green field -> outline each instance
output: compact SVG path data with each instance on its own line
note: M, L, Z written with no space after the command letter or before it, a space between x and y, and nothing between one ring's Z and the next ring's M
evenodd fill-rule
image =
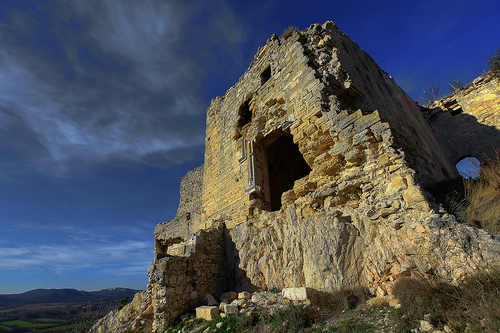
M99 318L103 316L116 306L112 303L94 303L89 308L89 304L78 304L72 303L60 304L32 304L9 309L3 308L0 313L0 332L12 331L28 333L32 331L43 332L66 332L78 327L89 325L93 323Z
M42 318L37 318L36 321L44 322L48 323L55 324L62 322L65 322L65 320L59 319Z
M2 325L9 326L15 326L33 328L41 328L49 326L52 326L52 324L48 324L32 323L20 320L13 320L15 321L2 322Z

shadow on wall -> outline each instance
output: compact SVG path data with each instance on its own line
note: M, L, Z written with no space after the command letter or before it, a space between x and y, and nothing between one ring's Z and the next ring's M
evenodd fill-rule
M495 150L500 149L500 130L493 126L480 123L475 116L465 113L457 112L453 113L439 108L430 109L422 107L423 113L433 132L436 139L443 149L449 161L454 166L465 157L475 157L481 164L495 158Z
M233 291L238 292L245 291L254 292L259 288L253 284L252 284L246 273L247 272L240 267L240 259L239 252L237 249L236 244L233 240L229 230L224 226L225 261L224 265L226 274L226 280L225 291Z

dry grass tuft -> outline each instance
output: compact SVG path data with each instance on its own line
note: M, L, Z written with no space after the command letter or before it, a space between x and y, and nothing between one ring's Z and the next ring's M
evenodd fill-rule
M458 286L443 282L433 283L418 281L411 279L403 279L397 282L394 289L394 294L400 301L403 307L394 313L394 318L398 323L398 329L403 331L419 326L419 320L428 319L435 328L442 328L446 325L458 332L464 331L477 332L498 332L500 328L500 268L477 274L466 279Z
M442 204L446 210L455 215L458 221L475 227L482 228L496 234L500 234L500 149L496 153L496 158L490 160L475 168L480 171L477 179L466 179L458 178L443 182L428 190L432 193L436 200Z
M478 179L474 180L465 181L465 194L466 204L463 210L468 223L474 226L478 226L496 234L500 233L500 151L497 151L497 158L482 165Z
M328 311L339 313L354 309L360 305L365 303L370 297L370 293L368 289L363 287L359 287L355 288L344 288L331 292L314 291L311 296L311 301L313 305Z
M300 31L298 27L296 26L287 26L289 27L285 28L280 36L280 38L285 39L285 40L289 38L295 31Z

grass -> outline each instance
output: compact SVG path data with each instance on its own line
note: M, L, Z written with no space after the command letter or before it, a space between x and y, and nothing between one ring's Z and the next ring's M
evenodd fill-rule
M83 327L92 325L94 323L77 323L75 324L71 324L60 326L55 327L44 330L47 331L55 331L68 330L70 331L75 329L76 328L81 328Z
M443 329L445 325L449 327L455 332L498 332L500 328L500 268L487 272L479 273L466 279L458 286L443 282L432 283L413 280L408 278L399 280L395 285L394 293L403 306L394 312L394 318L397 322L397 329L403 332L419 326L419 321L426 319L436 328Z
M370 297L369 289L362 287L358 287L356 288L344 288L331 292L313 291L311 298L312 304L320 308L331 312L338 313L353 309L366 302Z
M327 318L341 314L346 311L354 309L365 302L369 297L368 289L362 288L349 289L345 288L331 293L314 291L311 297L311 305L291 304L283 308L272 312L262 308L255 308L249 313L224 317L219 316L213 320L205 323L198 319L188 319L174 326L165 328L164 332L169 333L186 332L191 331L202 332L208 329L212 331L247 332L300 332L307 331L316 332L318 324ZM332 332L369 332L374 326L368 323L356 321L348 318L337 325L331 325L328 329ZM222 327L218 329L217 324Z
M8 326L15 326L31 328L40 328L44 327L51 326L50 324L42 324L32 323L24 321L19 320L16 320L12 321L4 322L1 324Z
M433 194L437 201L441 203L446 210L455 215L459 222L466 223L474 227L482 228L496 234L500 234L500 150L496 150L496 158L490 160L477 167L479 171L479 175L477 179L467 179L457 178L439 184L428 190Z
M59 319L42 318L37 318L36 321L44 322L48 323L52 323L65 322L65 320Z
M500 233L500 151L497 151L497 158L493 161L482 165L480 171L479 176L477 180L469 181L465 181L465 194L466 202L463 211L469 224L481 227L496 234Z
M367 332L365 333L375 332L377 327L375 325L367 323L360 321L356 318L349 318L349 319L342 321L339 326L335 327L330 326L329 331L331 332L348 333Z

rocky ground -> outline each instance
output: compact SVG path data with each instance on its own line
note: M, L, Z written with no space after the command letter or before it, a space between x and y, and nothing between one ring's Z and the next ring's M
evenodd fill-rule
M311 303L311 299L303 300L290 300L281 293L263 292L244 295L241 292L235 300L225 299L217 306L220 312L210 320L201 319L207 312L199 311L182 316L182 320L173 326L166 328L165 332L173 333L216 332L388 332L407 331L407 329L397 330L397 308L401 306L397 301L382 297L372 298L352 310L337 311ZM423 321L420 327L411 330L415 332L436 332L428 322ZM234 312L234 308L229 309L233 304L238 310L233 314L226 314L226 312Z

